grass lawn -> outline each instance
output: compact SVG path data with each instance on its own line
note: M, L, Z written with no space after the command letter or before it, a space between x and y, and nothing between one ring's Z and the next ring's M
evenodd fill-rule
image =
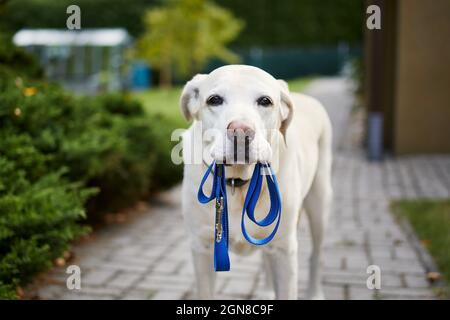
M153 88L149 90L133 92L132 96L143 103L147 111L151 114L160 114L166 117L173 119L178 128L187 127L188 123L184 119L179 108L179 100L181 92L181 87L176 87L169 89L163 89ZM314 78L310 77L305 77L288 81L290 90L294 92L302 91Z
M307 76L309 77L304 77L291 80L287 81L289 85L289 88L291 92L301 92L317 77L311 76Z
M433 257L439 268L447 284L446 292L440 292L445 297L450 298L450 200L415 200L413 201L405 200L394 202L392 206L394 213L401 217L406 217L413 227L421 241Z
M179 106L179 100L181 92L181 87L173 87L175 88L165 89L153 88L148 90L142 91L137 91L132 93L132 96L142 103L149 114L160 114L166 117L172 118L179 127L186 127L188 123L184 119L181 113Z

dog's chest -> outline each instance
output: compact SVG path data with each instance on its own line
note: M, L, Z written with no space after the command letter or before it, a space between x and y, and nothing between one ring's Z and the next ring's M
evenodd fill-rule
M247 242L242 233L241 223L243 215L243 209L247 188L240 188L235 191L233 196L230 191L227 193L228 199L229 234L231 250L240 253L245 253L257 247ZM270 209L270 200L265 188L263 188L256 206L255 213L255 217L257 221L262 219L266 216ZM252 237L259 238L267 237L270 233L273 227L271 226L264 228L259 227L244 214L244 221L247 231Z

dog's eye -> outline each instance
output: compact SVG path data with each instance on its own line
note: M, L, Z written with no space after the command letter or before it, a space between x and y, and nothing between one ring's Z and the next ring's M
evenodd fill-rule
M273 104L272 100L268 97L267 96L263 96L257 99L257 104L261 106L266 107L273 105Z
M223 104L223 98L218 95L211 95L207 100L207 104L211 106L218 106L222 104Z

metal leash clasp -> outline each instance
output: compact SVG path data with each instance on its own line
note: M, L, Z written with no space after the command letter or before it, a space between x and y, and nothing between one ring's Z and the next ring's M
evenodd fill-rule
M231 194L234 195L235 193L235 180L233 177L231 180Z
M216 211L215 220L216 242L220 242L222 239L223 232L222 227L222 223L223 203L223 197L219 197L221 198L216 198Z

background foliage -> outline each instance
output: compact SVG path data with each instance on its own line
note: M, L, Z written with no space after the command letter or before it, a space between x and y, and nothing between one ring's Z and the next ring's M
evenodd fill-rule
M66 20L68 16L65 9L72 4L80 6L81 10L82 28L92 28L119 27L126 28L133 36L137 36L143 29L142 20L138 18L149 5L153 5L159 1L152 0L134 0L130 1L116 0L60 0L56 1L52 0L6 0L6 4L2 7L0 4L0 29L6 32L13 33L22 28L66 28Z
M216 0L217 3L235 13L237 17L246 22L246 27L236 41L235 45L242 47L254 46L267 47L272 47L276 46L285 47L315 45L325 45L336 44L340 42L346 42L351 44L360 43L362 38L364 11L364 0L358 0L314 0L284 0L280 1L262 0L251 1L229 0Z
M230 42L238 35L243 26L243 22L237 19L228 11L207 0L178 0L169 2L167 6L150 9L145 13L144 20L146 31L138 39L135 50L135 54L147 61L153 66L160 70L160 85L169 85L171 81L172 67L175 67L179 75L186 76L200 72L211 58L216 58L228 63L235 63L239 61L239 57L224 46Z
M245 1L239 0L216 0L215 3L230 10L233 14L245 22L246 26L234 43L235 46L244 47L260 46L265 47L281 46L286 47L310 45L326 45L335 44L339 42L358 43L362 41L363 20L364 16L364 0L321 0L319 6L317 0L284 0L280 1L264 0ZM5 15L0 20L0 27L13 32L23 27L48 28L65 28L66 15L65 10L69 4L78 4L82 11L82 28L103 27L124 27L134 36L140 36L144 31L143 14L146 9L165 4L168 0L135 0L131 1L115 0L61 0L57 1L49 0L9 0L3 10Z

